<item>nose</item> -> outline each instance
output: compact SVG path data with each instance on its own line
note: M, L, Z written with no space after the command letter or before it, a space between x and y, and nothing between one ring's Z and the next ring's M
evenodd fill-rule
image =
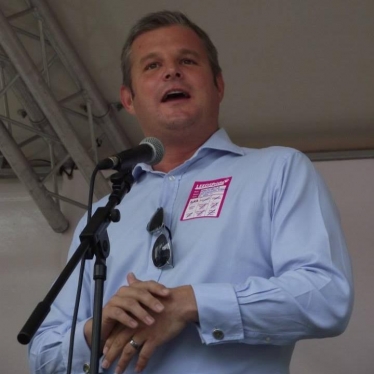
M166 80L181 79L183 75L180 69L180 66L176 64L172 64L172 65L167 66L166 70L165 68L164 79Z

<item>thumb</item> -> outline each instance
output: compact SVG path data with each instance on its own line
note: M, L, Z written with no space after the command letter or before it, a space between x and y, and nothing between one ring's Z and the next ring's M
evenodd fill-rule
M133 284L134 283L139 282L139 281L136 277L134 273L131 272L127 274L127 280L129 285Z

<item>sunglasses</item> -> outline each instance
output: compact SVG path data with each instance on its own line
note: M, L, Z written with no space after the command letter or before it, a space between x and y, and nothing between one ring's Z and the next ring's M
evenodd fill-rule
M156 211L151 218L147 226L147 230L150 234L154 235L158 235L153 246L152 253L152 260L155 267L162 269L173 268L172 243L172 239L170 229L165 225L164 220L164 211L162 207L159 207Z

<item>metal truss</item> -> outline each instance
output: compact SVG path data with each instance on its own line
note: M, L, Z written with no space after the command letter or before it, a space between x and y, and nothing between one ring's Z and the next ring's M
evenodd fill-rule
M130 142L122 131L113 106L105 101L44 0L30 0L27 8L6 17L0 10L0 73L0 99L3 103L3 110L0 110L0 178L9 177L14 173L26 187L52 228L57 232L63 232L68 226L66 219L61 212L59 202L61 200L85 208L82 204L59 194L56 174L68 160L72 160L88 183L98 159L97 128L101 132L100 136L106 138L114 152L118 152L130 147ZM52 70L57 61L64 67L71 81L71 92L58 100L51 84ZM47 149L49 167L42 166L34 167L23 151L28 144L43 141L43 148ZM41 63L34 60L20 38L40 41ZM95 194L97 198L103 197L110 192L110 187L103 175L98 173L95 185ZM34 17L34 21L37 25L38 34L13 25L12 22L26 17L30 18L31 13ZM13 117L9 105L9 93L11 92L23 109L17 111L21 119ZM74 126L75 122L84 120L87 125L90 142L78 136L80 126ZM84 112L72 109L69 103L84 102ZM17 142L15 132L30 133L30 135ZM52 178L53 191L49 191L44 184ZM5 167L5 159L11 167L12 171Z

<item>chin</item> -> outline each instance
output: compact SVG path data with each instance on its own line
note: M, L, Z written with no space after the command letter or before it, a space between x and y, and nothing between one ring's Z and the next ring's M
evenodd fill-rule
M168 121L165 124L165 128L169 130L182 130L191 128L196 123L195 119L194 119L190 117L186 118L187 117L180 117L178 118L170 119L169 117Z

